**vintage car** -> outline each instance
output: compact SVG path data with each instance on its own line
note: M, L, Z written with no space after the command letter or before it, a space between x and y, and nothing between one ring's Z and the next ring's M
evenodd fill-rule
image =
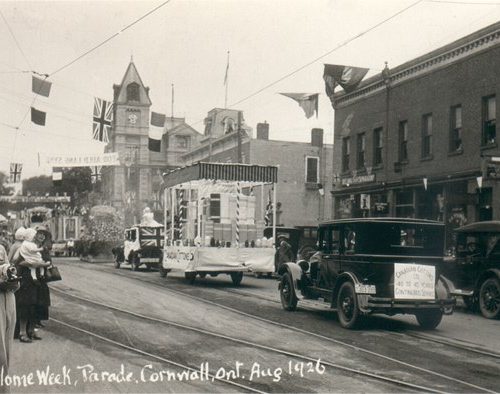
M362 219L346 219L324 222L318 226L318 250L308 261L302 260L295 263L287 263L280 266L281 281L279 286L282 306L286 310L295 310L300 299L321 300L330 304L331 308L337 311L340 324L345 328L354 328L363 316L376 313L391 315L402 313L415 315L419 324L425 329L433 329L439 325L443 315L452 313L455 300L449 296L446 282L440 277L437 267L443 258L444 240L444 224L427 220L392 218L364 218Z
M478 306L483 316L491 319L500 317L500 221L483 221L469 224L456 229L456 244L452 249L450 256L445 258L442 265L442 274L453 283L452 295L461 296L468 307L472 309Z
M56 241L52 244L51 255L57 257L63 256L67 256L68 252L67 246L67 242L63 240L58 240L60 241Z
M120 264L129 264L132 270L137 270L143 263L149 269L155 266L161 265L163 257L163 226L155 226L137 225L125 230L125 236L124 245L113 249L115 261L115 268L120 268Z

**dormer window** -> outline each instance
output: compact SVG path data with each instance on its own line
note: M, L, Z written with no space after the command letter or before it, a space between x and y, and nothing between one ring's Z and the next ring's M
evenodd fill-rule
M229 117L225 117L223 121L224 129L224 134L226 134L231 133L235 131L235 120Z
M127 101L140 101L139 89L139 85L137 83L133 82L134 83L130 83L127 87Z

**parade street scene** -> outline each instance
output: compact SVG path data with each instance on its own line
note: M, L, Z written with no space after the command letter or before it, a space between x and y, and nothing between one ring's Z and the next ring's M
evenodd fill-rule
M496 130L496 95L500 93L500 0L57 0L0 1L0 205L0 393L500 393L500 134Z

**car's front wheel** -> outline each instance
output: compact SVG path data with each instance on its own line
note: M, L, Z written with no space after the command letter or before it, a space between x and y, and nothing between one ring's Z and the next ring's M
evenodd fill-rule
M481 286L479 296L479 307L481 312L483 316L490 319L494 319L500 317L500 281L496 278L490 278L485 280Z
M280 293L281 303L284 310L289 311L296 311L297 307L298 300L293 286L293 280L289 272L287 272L282 276L280 286Z
M341 286L338 293L337 299L337 303L338 315L339 321L342 327L350 329L355 327L359 324L360 316L360 310L359 310L357 297L355 292L354 285L350 282L344 282Z
M438 309L431 309L429 310L422 310L415 314L417 320L419 324L423 329L430 330L435 329L439 325L441 321L443 316L443 312Z

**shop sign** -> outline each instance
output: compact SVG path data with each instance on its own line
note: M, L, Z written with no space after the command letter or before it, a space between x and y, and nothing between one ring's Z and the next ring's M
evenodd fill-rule
M375 181L375 174L372 174L368 175L360 175L344 178L342 180L342 185L346 186L359 184L373 182Z

